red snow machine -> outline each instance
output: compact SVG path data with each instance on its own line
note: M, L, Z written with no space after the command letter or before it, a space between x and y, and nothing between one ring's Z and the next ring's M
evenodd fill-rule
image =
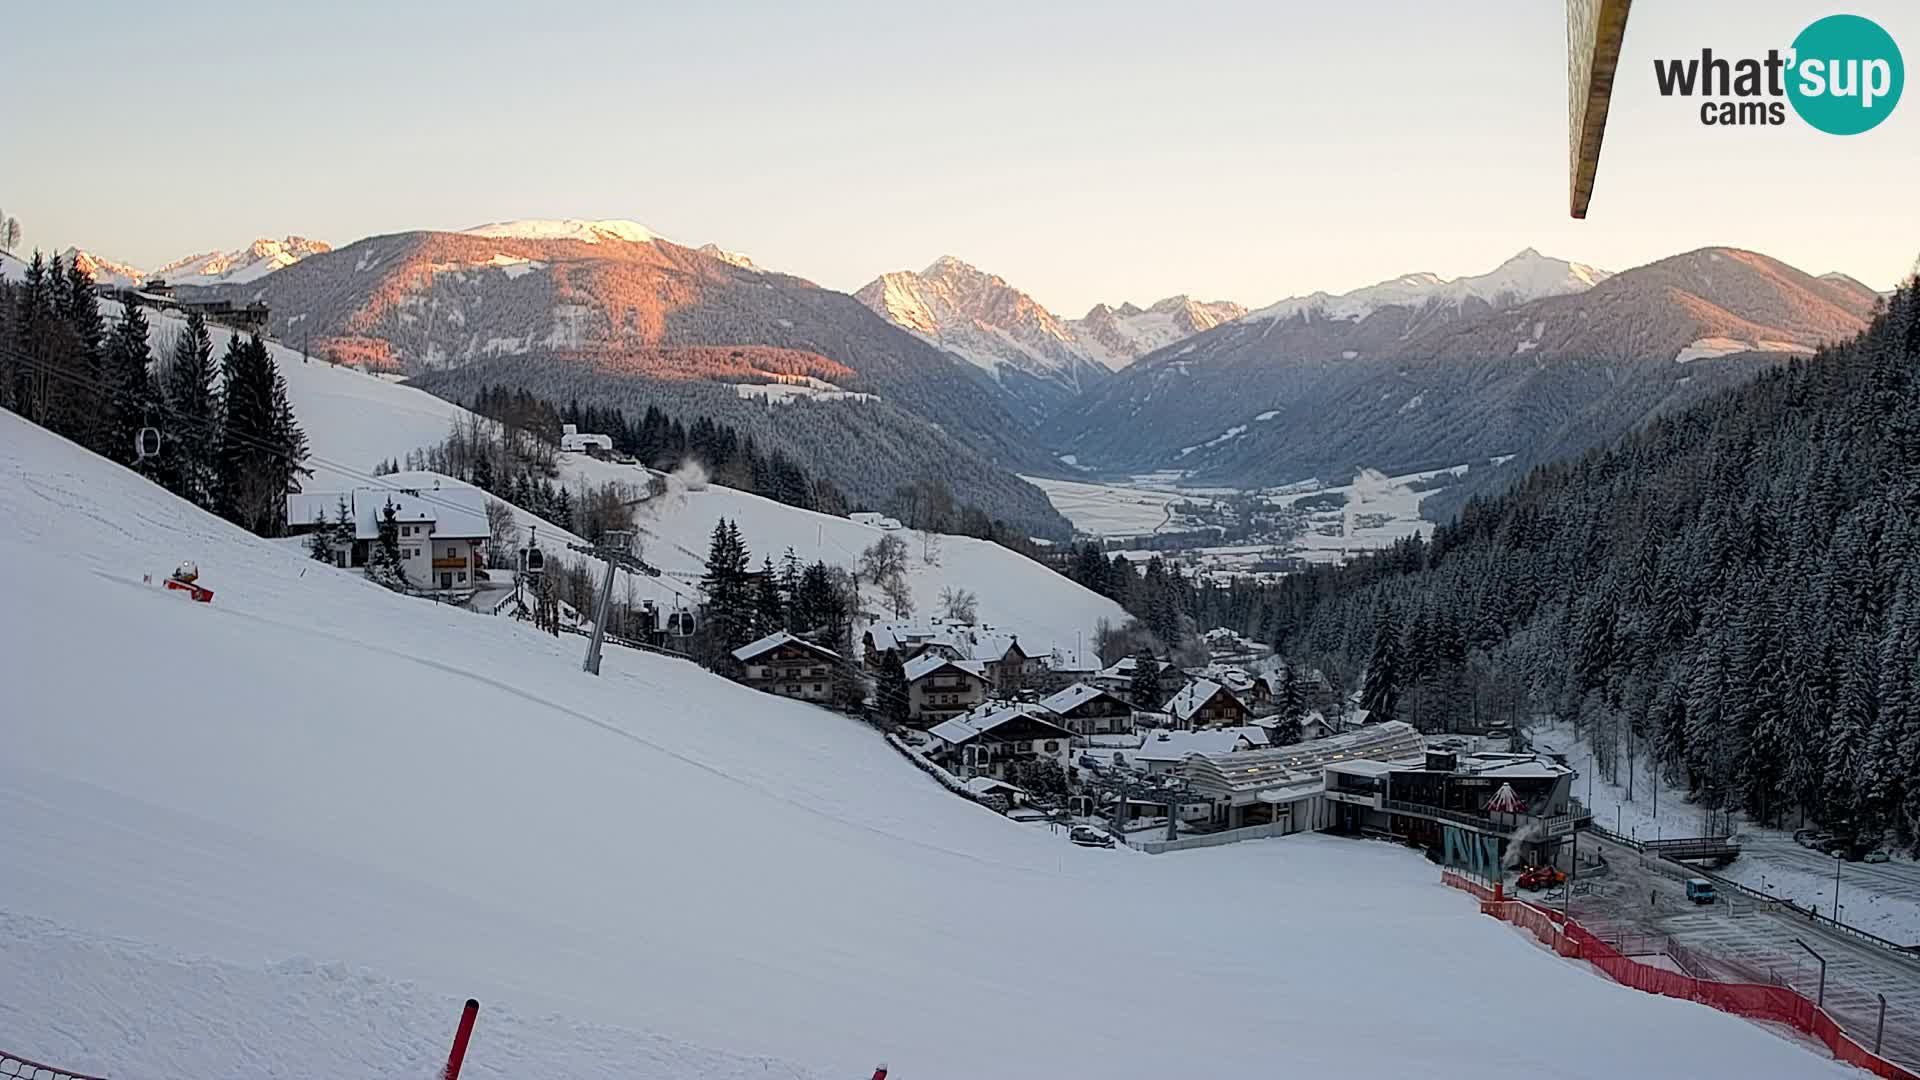
M187 592L191 599L196 602L209 603L213 598L213 590L198 584L199 572L195 563L186 560L164 581L166 589Z

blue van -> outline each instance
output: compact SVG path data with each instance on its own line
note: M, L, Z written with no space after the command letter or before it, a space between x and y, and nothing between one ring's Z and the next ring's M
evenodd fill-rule
M1715 902L1716 896L1713 883L1700 877L1686 880L1685 886L1687 899L1697 904L1711 904Z

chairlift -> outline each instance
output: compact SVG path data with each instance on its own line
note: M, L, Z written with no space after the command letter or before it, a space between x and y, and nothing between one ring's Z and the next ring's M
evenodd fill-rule
M161 437L158 429L150 426L144 426L137 431L135 439L136 464L157 457L161 448Z

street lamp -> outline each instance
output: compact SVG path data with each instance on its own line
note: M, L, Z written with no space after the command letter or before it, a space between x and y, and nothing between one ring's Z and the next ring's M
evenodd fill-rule
M1835 912L1834 919L1836 923L1840 922L1840 904L1839 900L1840 886L1840 874L1843 861L1842 855L1836 852L1834 856L1836 865L1834 895L1834 906Z
M1824 990L1826 978L1826 962L1823 956L1814 950L1801 939L1796 937L1793 941L1818 961L1820 969L1816 1008L1824 1007Z

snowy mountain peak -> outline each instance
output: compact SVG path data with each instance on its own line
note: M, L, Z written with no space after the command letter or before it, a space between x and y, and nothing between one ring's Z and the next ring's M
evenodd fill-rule
M332 251L331 246L323 242L291 235L283 239L261 238L246 247L230 252L213 252L190 256L164 265L146 274L150 278L160 278L176 285L206 285L248 282L290 265L311 255Z
M97 283L121 286L138 285L147 275L135 267L103 258L77 248L69 248L60 255L65 264L75 266Z
M1070 394L1079 392L1082 380L1105 373L1080 347L1069 330L1051 311L1001 278L950 255L942 255L921 272L899 271L883 274L853 295L879 315L1003 379L1011 371L1045 381Z
M200 286L248 282L301 260L310 255L332 250L328 244L297 236L289 236L283 239L261 238L242 248L227 252L208 251L173 260L153 270L146 270L105 259L82 250L70 248L62 254L65 260L76 264L98 283L125 286L139 285L149 280L163 279L173 285Z
M1546 256L1529 246L1485 274L1446 279L1427 271L1407 274L1335 296L1321 292L1289 298L1245 316L1249 320L1289 319L1297 317L1317 317L1358 320L1384 307L1421 307L1436 303L1457 305L1473 299L1497 308L1547 297L1581 292L1613 275L1589 265Z
M702 253L726 263L746 270L761 271L760 267L747 254L724 249L713 243L708 243L701 246L696 250Z
M596 220L566 219L522 219L481 225L461 231L465 234L486 237L549 240L575 240L587 243L598 243L609 240L643 243L665 238L636 222L618 219Z

